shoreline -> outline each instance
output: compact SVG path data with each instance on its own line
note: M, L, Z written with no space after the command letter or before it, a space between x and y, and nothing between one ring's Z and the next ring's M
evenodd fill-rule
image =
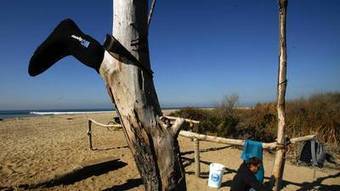
M66 115L81 115L98 114L109 113L113 113L116 111L113 109L102 109L98 108L100 109L71 109L57 110L59 109L51 110L4 110L0 111L0 121L11 119L19 118L19 119L23 118L32 117L51 116ZM164 107L166 108L161 108L162 111L171 111L169 110L175 111L180 110L186 108L190 108L188 107ZM191 108L204 109L211 109L214 107L193 107Z
M0 118L1 120L5 120L19 118L36 117L47 116L51 116L70 115L81 115L96 114L115 113L115 110L111 109L87 109L81 110L73 109L75 110L69 109L65 110L20 110L4 111L0 111ZM172 107L171 109L165 108L167 109L162 109L162 111L165 110L172 110Z

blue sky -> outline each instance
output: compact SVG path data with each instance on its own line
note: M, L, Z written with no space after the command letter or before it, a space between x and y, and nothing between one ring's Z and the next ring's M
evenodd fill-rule
M151 59L155 84L160 101L163 106L207 106L215 104L225 96L236 93L240 98L240 103L245 105L274 100L276 95L276 82L278 58L278 9L276 0L218 0L214 1L202 0L158 0L153 18L149 36ZM74 19L85 33L90 34L100 42L104 40L106 33L111 33L112 25L112 0L93 1L75 0L45 1L41 0L29 1L5 0L1 2L0 21L0 110L17 109L52 109L75 108L95 108L112 107L101 78L92 70L83 66L75 58L68 57L38 77L32 78L27 73L28 62L34 50L47 36L59 21L68 17ZM291 99L319 92L340 91L340 0L289 0L287 24L288 58L288 81L287 98Z

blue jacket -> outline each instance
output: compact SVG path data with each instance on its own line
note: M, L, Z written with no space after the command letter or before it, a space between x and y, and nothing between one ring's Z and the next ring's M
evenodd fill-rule
M263 158L263 152L262 143L260 142L250 140L246 140L244 144L243 151L241 155L241 157L244 161L248 161L250 158L255 157L256 157L262 160ZM263 183L264 177L264 171L263 164L261 167L255 175L257 179L260 183Z

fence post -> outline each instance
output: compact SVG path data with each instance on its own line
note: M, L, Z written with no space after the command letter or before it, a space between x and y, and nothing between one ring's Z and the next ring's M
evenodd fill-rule
M89 145L91 150L93 150L92 139L92 121L90 120L88 120L88 130L87 134L89 139Z
M199 144L199 140L196 138L194 138L194 153L195 157L194 155L195 163L195 174L198 178L200 175L200 155Z
M277 88L277 117L278 121L277 134L277 144L283 146L283 147L277 149L275 156L275 160L274 165L272 172L272 184L274 184L273 190L277 191L281 190L282 184L282 179L284 170L286 153L286 142L285 138L286 132L286 112L285 99L287 84L287 77L286 79L287 71L287 55L286 32L286 21L288 0L279 0L279 41L280 47L279 58L279 62Z

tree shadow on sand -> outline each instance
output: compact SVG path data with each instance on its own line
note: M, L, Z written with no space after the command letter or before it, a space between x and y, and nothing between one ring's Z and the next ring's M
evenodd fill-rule
M141 178L137 178L135 179L128 179L127 182L120 185L116 185L110 188L105 189L102 191L118 191L131 189L135 187L137 187L143 184L143 182Z
M228 146L217 147L213 147L204 149L200 149L200 153L202 153L212 151L216 151L225 149L230 147L232 147L228 145ZM195 152L192 150L190 151L181 152L181 155L193 154Z
M186 167L190 165L194 162L194 159L193 158L185 157L184 155L192 154L195 152L193 151L188 151L184 152L181 152L181 155L183 166ZM203 149L200 149L200 153L202 153L212 151L216 151L225 149L230 147L232 146L223 146L221 147L215 147ZM205 165L210 165L211 162L200 160L200 163L207 164Z
M92 176L98 176L123 167L127 165L127 163L123 162L118 159L113 159L115 160L108 160L103 162L97 163L93 163L89 165L84 165L63 174L55 176L54 178L41 182L34 184L25 184L16 186L17 188L24 189L48 188L64 185L70 185L88 178Z
M183 165L185 167L189 166L191 164L196 160L192 159L194 158L182 157ZM225 167L224 170L225 168L224 174L234 173L238 172L236 170ZM200 178L204 178L205 179L209 178L209 172L200 172ZM203 161L205 160L200 160L201 165L202 164L209 165L213 162ZM195 173L192 171L185 171L185 173L191 175Z
M130 148L126 145L124 146L111 147L105 148L93 148L92 151L105 151L112 150L121 149L125 149Z
M184 167L190 166L191 164L195 162L196 161L192 158L186 157L181 156L183 157L181 157L182 161ZM208 165L210 165L211 162L206 161L202 160L200 160L200 163Z

